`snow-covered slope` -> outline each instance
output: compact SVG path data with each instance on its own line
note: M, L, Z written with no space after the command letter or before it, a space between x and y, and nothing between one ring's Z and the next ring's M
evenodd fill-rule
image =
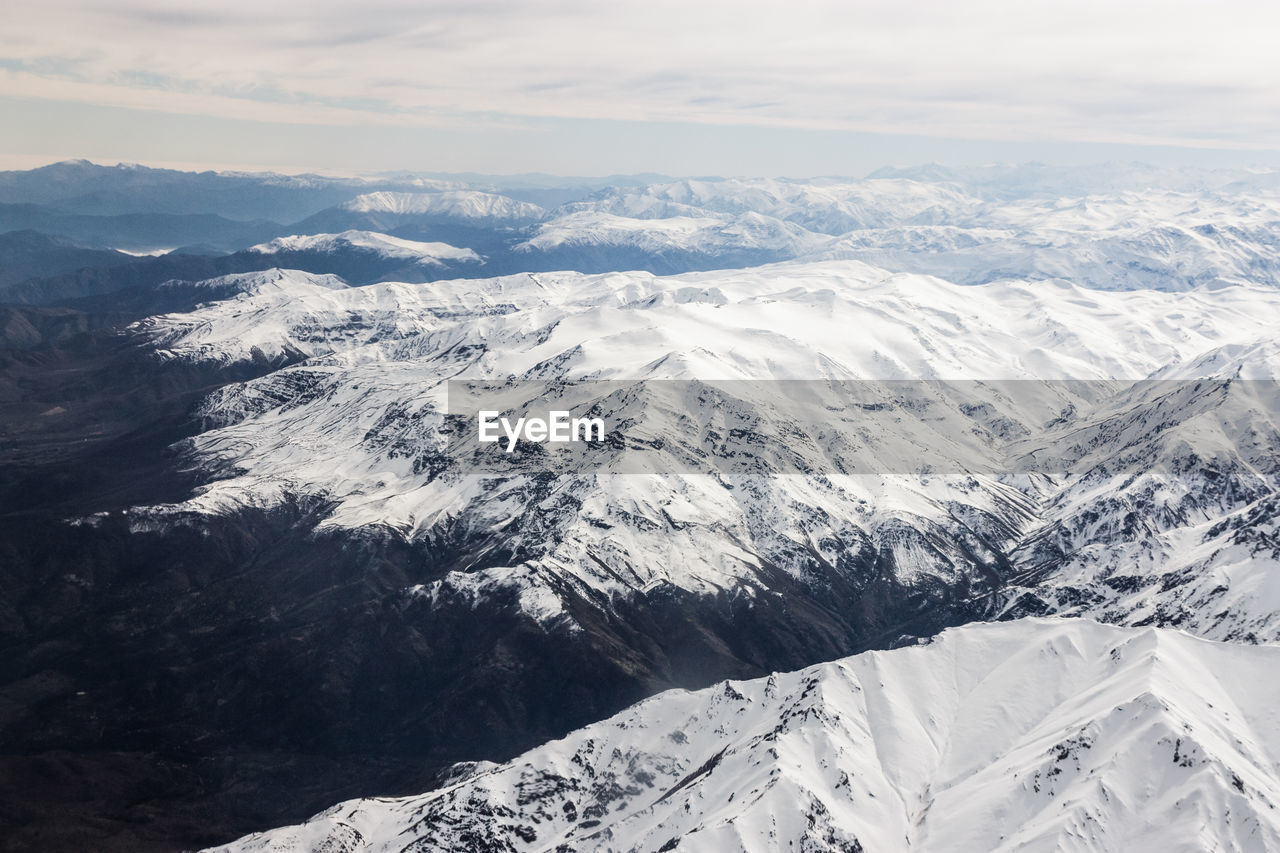
M276 303L290 298L289 294L302 287L312 292L342 290L349 286L340 277L329 274L315 274L298 270L273 268L265 270L231 274L198 281L172 280L160 284L160 288L189 288L209 291L210 300L225 296L233 296L243 299L256 299ZM207 310L216 310L211 301ZM149 325L149 321L143 321L143 325Z
M1028 531L1012 558L1025 574L997 596L1004 615L1052 611L1141 624L1175 625L1209 637L1249 642L1280 638L1280 541L1276 537L1280 513L1280 455L1280 382L1280 350L1272 339L1251 347L1223 347L1196 363L1168 368L1161 375L1217 376L1212 382L1165 378L1133 387L1088 421L1059 437L1059 456L1075 457L1072 476L1061 481L1041 506L1041 526Z
M1023 851L1255 851L1280 849L1280 683L1271 676L1280 664L1280 647L1219 644L1170 630L1114 628L1084 620L1032 620L951 628L925 646L865 654L795 672L746 682L725 682L698 692L669 691L501 765L458 767L456 780L422 796L344 802L300 825L247 837L218 850L239 853L283 853L465 850L542 851Z
M252 247L247 251L263 254L296 253L310 252L331 254L354 251L361 251L387 258L399 259L432 266L443 266L446 261L479 261L480 257L471 249L455 247L446 243L413 241L375 232L349 230L336 234L296 235L277 238Z
M178 315L153 318L139 328L167 358L231 361L306 359L255 381L227 386L209 397L200 411L207 429L191 441L186 454L209 484L184 504L136 510L138 524L171 523L190 513L228 513L311 495L326 500L328 529L391 531L412 541L462 543L463 554L505 554L495 565L461 557L459 569L413 592L435 608L475 602L504 589L537 619L574 631L565 596L586 594L601 607L662 591L770 595L778 570L807 587L894 585L905 596L960 589L993 614L1068 609L1127 623L1152 618L1222 635L1280 638L1280 617L1267 598L1242 595L1200 571L1202 589L1171 582L1222 531L1213 525L1236 513L1261 512L1280 481L1273 457L1278 397L1269 381L1241 397L1183 380L1213 376L1228 388L1239 369L1231 354L1252 353L1254 377L1275 377L1280 366L1265 347L1278 316L1276 290L1248 286L1181 293L1090 291L1056 281L963 287L846 261L677 276L549 274L334 290L301 280ZM460 378L531 383L614 379L630 390L600 402L645 439L640 468L588 468L553 477L535 464L500 475L449 465L446 381ZM715 448L685 425L707 419L706 397L664 400L640 380L863 380L868 379L1055 380L1033 395L978 383L964 400L940 403L913 389L924 408L874 406L859 412L857 447L795 439L822 434L831 409L728 392L714 396L716 411L758 431L782 451L759 455L759 466L700 473L695 463L716 461ZM1116 605L1102 592L1028 600L1006 583L1078 586L1072 566L1083 566L1099 591L1115 576L1145 575L1143 604ZM1257 547L1232 573L1239 590L1266 583L1276 559ZM928 476L919 465L937 434L956 459ZM1173 604L1195 588L1202 619L1189 619ZM1174 391L1115 381L1162 375ZM1227 622L1209 618L1228 600L1235 603Z
M282 237L257 245L238 255L237 259L255 257L266 259L275 265L335 273L351 283L359 285L379 281L418 282L476 274L486 259L470 248L462 248L445 242L412 240L372 231L347 230L339 233L305 234Z
M369 304L394 304L402 322L396 337L412 341L427 333L449 332L493 341L468 377L519 377L544 359L569 354L566 378L672 377L782 379L837 377L887 379L1144 378L1177 363L1188 364L1216 349L1267 340L1280 304L1280 293L1258 286L1181 293L1093 291L1064 282L1009 282L965 288L934 277L893 274L859 262L783 264L664 277L638 272L587 275L564 272L436 282L428 287L390 282L335 295L313 287L310 274L297 273L296 289L206 306L190 314L152 317L144 326L169 334L174 357L197 357L197 347L223 351L226 359L236 359L239 333L228 324L250 306L260 313L262 336L296 344L319 321L333 333L313 354L359 353L359 342L347 338L343 328ZM402 351L404 359L428 357L439 353Z

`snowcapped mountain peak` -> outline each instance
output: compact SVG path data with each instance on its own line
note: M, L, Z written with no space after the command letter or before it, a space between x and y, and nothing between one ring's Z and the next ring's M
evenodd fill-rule
M339 277L331 274L318 274L292 269L271 268L264 270L230 274L194 282L176 281L165 282L161 287L192 286L215 291L235 293L246 297L257 296L269 297L270 293L288 293L297 288L324 290L342 290L350 286Z
M246 837L219 850L231 853L485 849L520 851L740 850L910 850L914 851L1068 849L1084 851L1157 850L1261 850L1280 846L1280 686L1266 674L1280 664L1280 648L1213 643L1168 630L1114 628L1083 620L1033 619L949 629L926 645L863 655L754 681L721 683L698 692L670 691L503 764L471 767L459 779L423 796L343 802L302 825Z
M360 250L374 253L387 258L395 258L442 266L442 261L481 261L480 256L470 249L457 247L443 242L420 242L380 233L353 229L334 234L295 235L277 238L254 246L246 251L262 254L275 254L285 252L310 252L333 253L351 250Z
M193 357L199 361L229 362L262 358L268 352L272 358L303 353L303 349L287 344L281 346L283 336L269 307L311 297L319 304L332 305L337 294L353 289L336 275L273 268L266 270L225 275L198 282L169 281L161 287L191 287L220 299L216 303L224 319L216 331L199 320L173 322L173 315L147 318L134 324L131 329L153 340L158 355L164 358Z

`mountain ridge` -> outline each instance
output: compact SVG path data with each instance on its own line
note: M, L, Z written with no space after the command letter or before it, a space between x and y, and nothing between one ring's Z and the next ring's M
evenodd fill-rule
M231 853L475 849L520 851L735 850L1024 850L1061 846L1090 851L1219 849L1245 851L1280 846L1276 686L1246 675L1265 671L1280 650L1211 643L1162 629L1120 629L1082 620L1028 620L950 628L922 646L864 654L789 674L657 695L607 720L530 751L506 764L459 767L459 779L418 798L358 800L340 804L297 827L253 835L215 850ZM1172 799L1188 807L1171 811Z

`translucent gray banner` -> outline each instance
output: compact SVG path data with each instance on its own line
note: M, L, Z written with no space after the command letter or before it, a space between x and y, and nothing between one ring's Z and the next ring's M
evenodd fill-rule
M444 449L432 467L474 474L574 473L592 470L618 474L929 475L1036 473L1056 475L1116 464L1184 464L1189 455L1204 461L1229 455L1274 468L1280 446L1280 382L1218 378L1193 380L999 380L995 381L889 380L704 381L700 380L448 382Z

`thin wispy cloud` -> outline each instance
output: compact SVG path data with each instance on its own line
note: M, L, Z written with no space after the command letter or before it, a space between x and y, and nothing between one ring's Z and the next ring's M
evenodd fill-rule
M203 2L8 0L0 33L0 93L12 96L240 119L326 125L481 125L527 118L604 119L849 130L973 139L1073 141L1272 149L1280 147L1280 57L1272 38L1280 29L1280 6L1258 3L1156 2L814 2L789 4L701 0L629 2Z

